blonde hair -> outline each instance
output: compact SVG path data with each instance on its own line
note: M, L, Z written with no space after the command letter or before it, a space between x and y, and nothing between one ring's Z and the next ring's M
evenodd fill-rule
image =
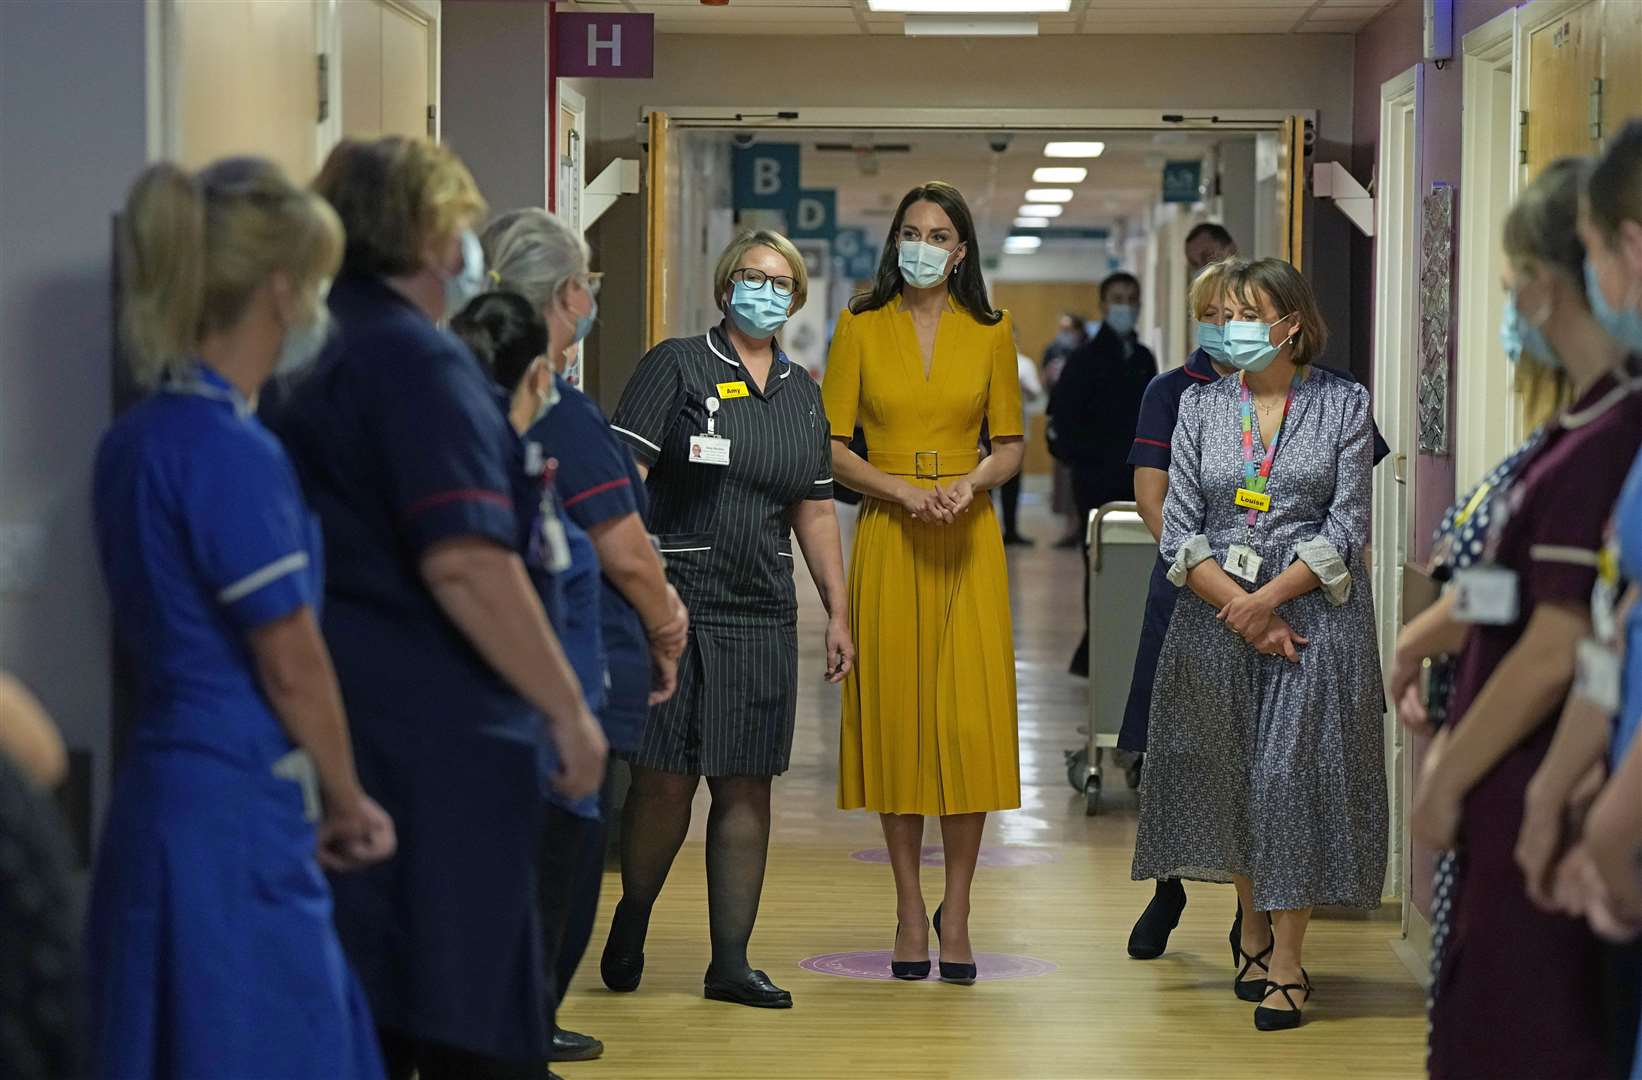
M119 231L122 330L134 374L142 385L154 385L189 363L205 335L228 328L242 316L254 292L275 273L289 274L300 293L316 292L321 280L334 276L342 256L343 232L337 216L322 199L291 184L276 164L260 158L230 158L215 163L193 176L173 163L158 163L144 171L130 189Z
M343 265L347 272L380 277L412 275L423 267L425 249L431 243L451 237L485 215L487 205L466 165L449 149L428 139L391 136L371 141L345 140L332 151L314 182L314 189L334 207L346 229L347 243Z
M1576 225L1580 194L1591 174L1591 161L1581 157L1564 157L1550 163L1517 198L1503 222L1503 248L1519 273L1539 271L1561 274L1586 303L1584 269L1586 253ZM1573 385L1565 370L1545 364L1529 353L1519 358L1514 383L1523 403L1525 424L1530 431L1551 420L1573 403Z
M791 240L774 230L753 230L741 233L724 251L717 263L714 275L714 296L720 304L732 286L731 277L748 251L756 247L766 247L776 252L788 263L795 285L790 312L795 314L804 307L808 293L808 278L807 267L801 254Z
M1235 256L1228 256L1207 265L1190 284L1188 295L1189 313L1194 320L1211 298L1218 300L1224 288L1226 276L1230 273L1244 271L1249 264L1248 260Z
M582 236L561 219L538 207L509 211L489 223L482 233L481 240L494 289L514 293L526 299L538 313L544 312L549 302L557 298L564 287L575 275L587 271L590 259L589 247Z

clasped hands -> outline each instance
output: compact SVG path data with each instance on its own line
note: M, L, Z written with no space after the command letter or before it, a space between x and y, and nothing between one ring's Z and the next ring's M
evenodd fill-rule
M938 479L933 488L925 489L908 484L904 486L898 500L905 511L916 521L935 524L952 524L972 504L975 493L972 481L965 477L954 481L949 485L942 485Z
M652 688L648 699L651 706L658 705L670 699L676 690L678 662L688 640L689 622L688 612L675 588L670 584L666 587L671 610L667 621L648 630L652 667Z
M1227 604L1219 611L1217 618L1238 634L1257 651L1265 655L1281 656L1295 663L1299 663L1299 650L1310 643L1307 639L1294 632L1287 622L1275 613L1274 607L1258 590L1252 593L1245 593Z

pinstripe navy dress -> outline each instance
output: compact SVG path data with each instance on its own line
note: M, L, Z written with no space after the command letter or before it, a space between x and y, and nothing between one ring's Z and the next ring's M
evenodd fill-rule
M827 424L817 384L779 351L762 391L744 370L722 325L701 336L664 341L641 360L615 412L611 426L649 469L650 529L659 537L669 577L691 613L691 628L674 698L653 710L633 763L670 772L712 776L781 774L788 768L794 731L798 653L790 510L804 500L832 498L831 459ZM690 461L690 439L707 431L707 399L716 399L715 433L731 441L729 465L719 466Z

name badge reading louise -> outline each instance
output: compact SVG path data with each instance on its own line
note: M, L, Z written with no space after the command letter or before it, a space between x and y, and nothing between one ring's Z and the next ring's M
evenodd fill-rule
M1243 544L1234 544L1228 549L1223 566L1229 574L1252 584L1256 582L1263 559L1250 546Z
M730 462L730 449L731 443L729 439L711 435L698 435L691 438L689 446L689 459L692 464L700 464L716 466L728 466Z
M736 381L716 384L717 395L722 399L729 399L744 398L750 396L749 389L744 381Z
M1457 572L1454 577L1455 598L1454 617L1460 621L1483 625L1510 625L1516 621L1519 613L1519 584L1517 574L1510 570L1495 566L1475 566Z
M1238 488L1235 495L1235 505L1244 509L1251 509L1262 513L1270 511L1271 499L1269 495L1257 492L1244 488Z

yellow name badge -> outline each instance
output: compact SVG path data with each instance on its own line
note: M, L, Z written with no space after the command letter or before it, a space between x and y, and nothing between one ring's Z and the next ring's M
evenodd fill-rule
M1236 492L1235 503L1240 508L1251 509L1261 512L1266 512L1270 510L1271 502L1270 496L1240 487Z
M729 399L744 398L750 395L749 389L744 381L737 381L717 384L717 394L722 399Z

